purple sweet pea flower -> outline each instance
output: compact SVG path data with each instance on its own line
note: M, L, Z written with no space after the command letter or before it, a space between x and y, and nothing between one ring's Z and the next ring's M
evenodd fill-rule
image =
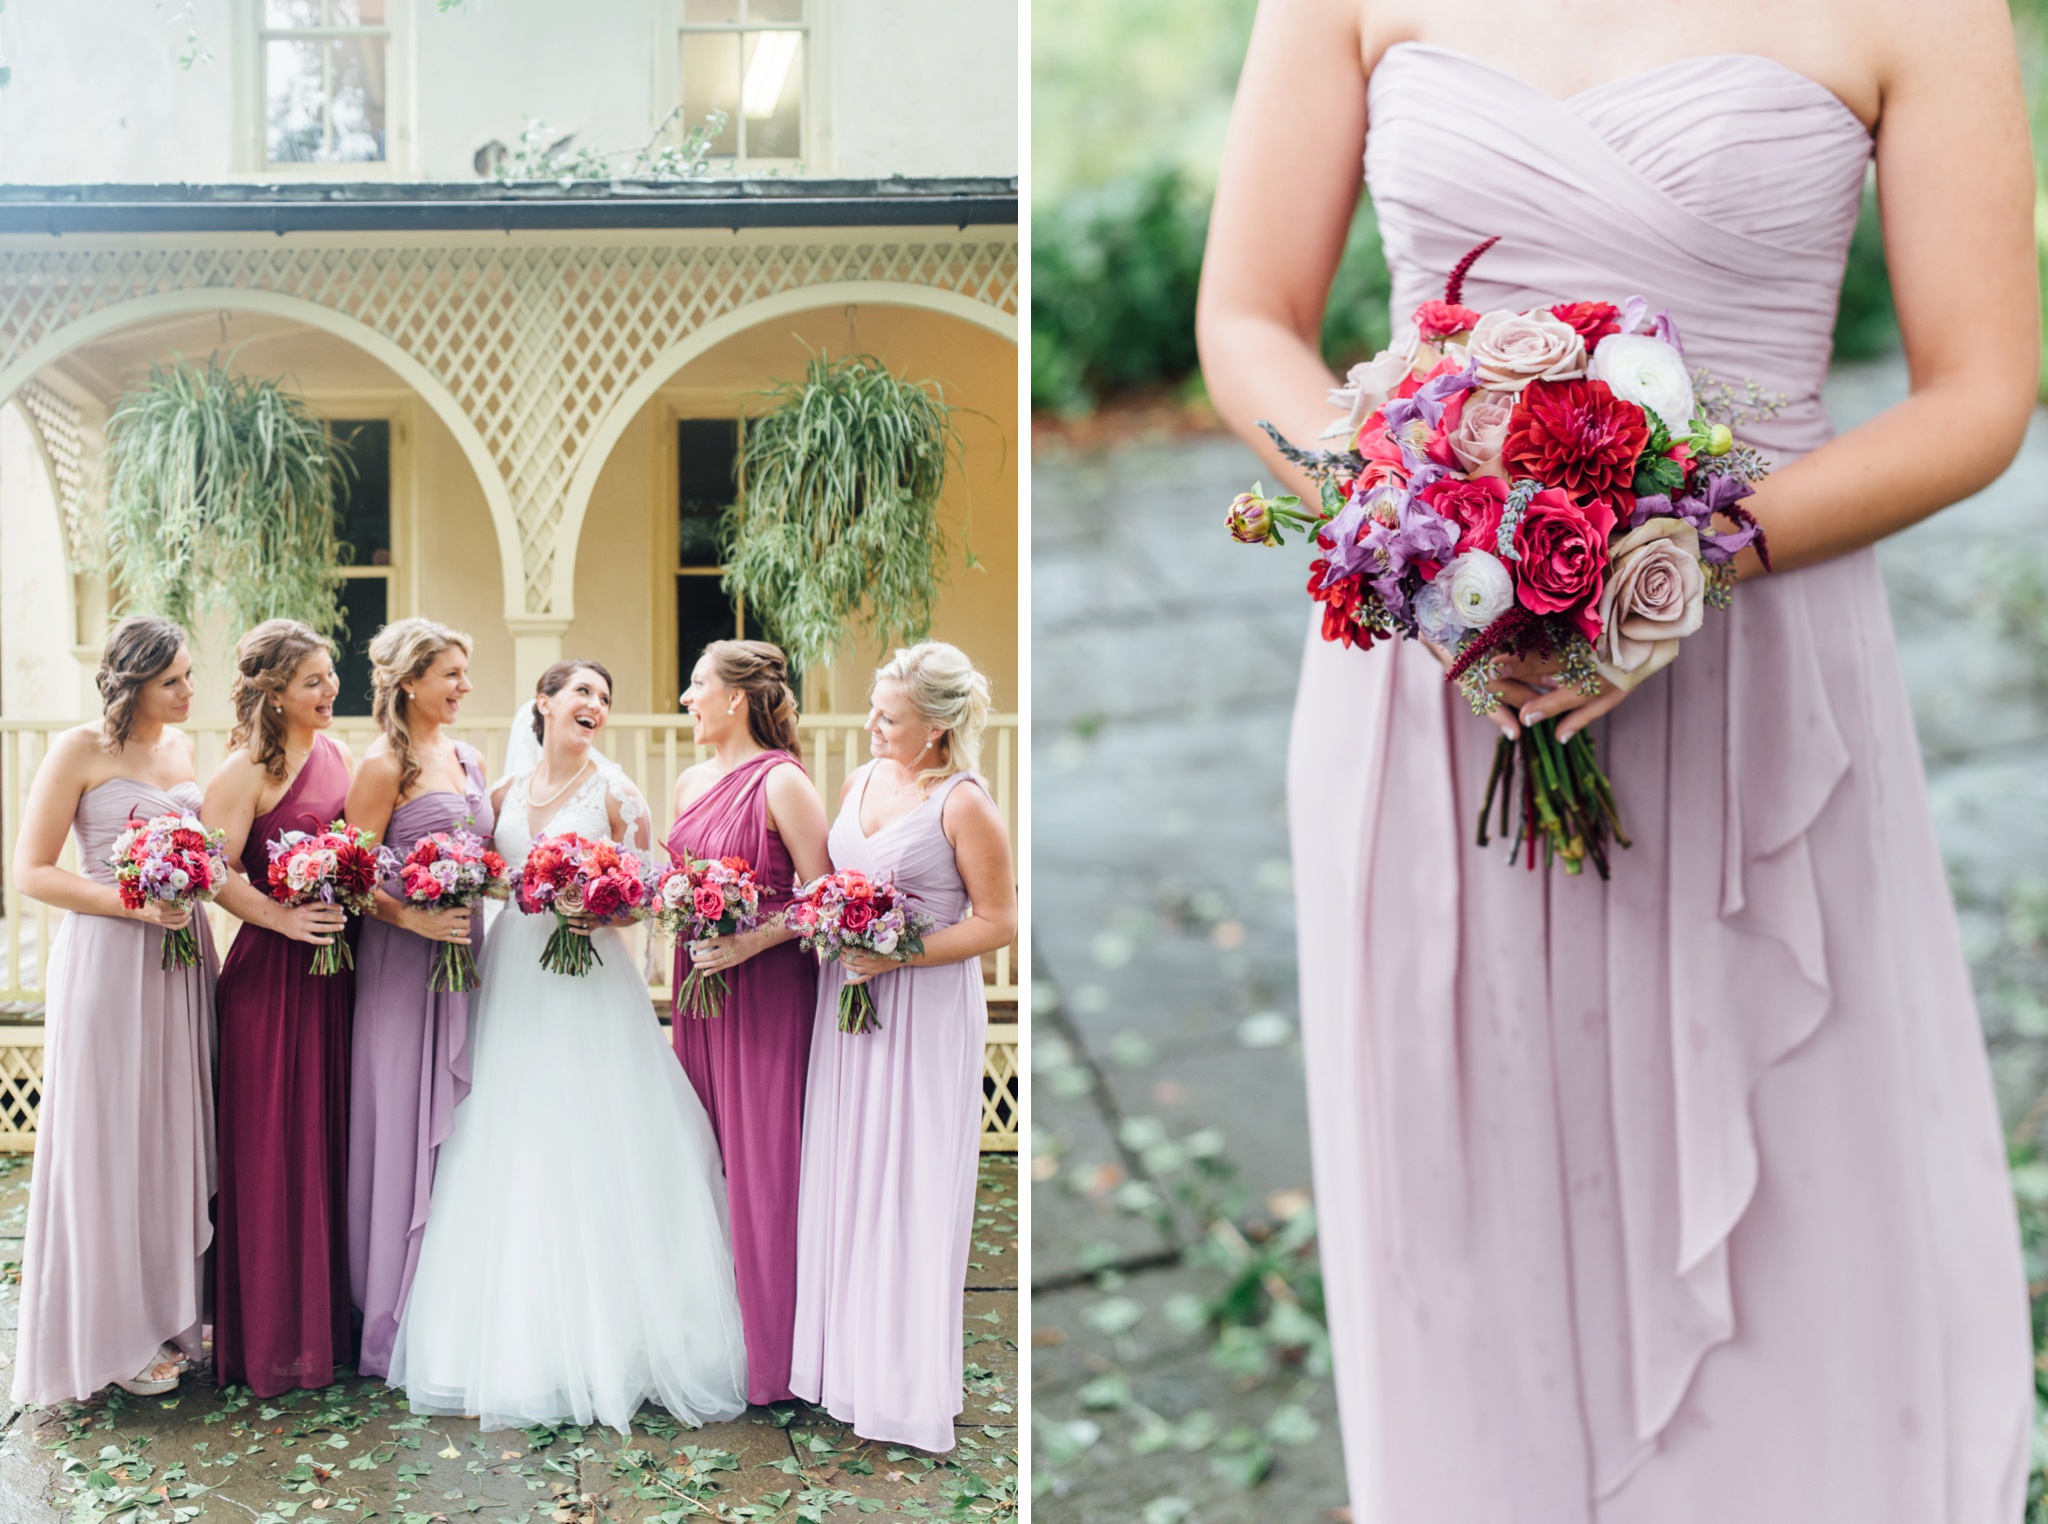
M1419 422L1426 431L1433 432L1440 426L1445 406L1451 397L1480 386L1476 363L1469 363L1463 371L1448 373L1428 381L1413 396L1389 400L1382 409L1387 436L1397 441L1409 470L1418 471L1432 463L1409 436L1415 431L1411 426Z

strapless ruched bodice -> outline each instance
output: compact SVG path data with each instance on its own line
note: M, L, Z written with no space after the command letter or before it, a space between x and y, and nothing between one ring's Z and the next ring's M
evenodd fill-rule
M73 824L81 873L102 884L113 885L117 879L110 860L117 839L133 823L169 813L199 813L203 793L195 782L182 782L167 790L143 780L117 776L85 791L78 803Z

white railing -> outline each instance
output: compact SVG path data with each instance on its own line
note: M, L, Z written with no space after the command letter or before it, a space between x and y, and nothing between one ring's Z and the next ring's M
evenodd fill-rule
M42 998L53 915L49 908L22 896L12 880L11 863L28 785L53 736L77 722L0 719L0 874L5 876L4 896L0 896L0 1003L36 1003ZM614 715L608 723L603 748L639 786L656 814L656 842L663 840L673 820L669 805L679 769L708 755L693 745L687 715ZM869 754L863 716L825 714L799 721L805 762L832 817L844 780ZM1016 777L1018 726L1015 714L993 716L984 742L983 771L1016 847ZM509 720L482 719L454 728L452 733L484 753L492 778L501 764ZM195 742L198 776L203 783L224 759L229 727L224 721L184 726ZM1015 947L1005 947L983 961L988 996L993 1003L1016 1001ZM668 997L669 959L648 948L642 928L635 928L636 946L658 1001ZM360 755L377 732L368 719L339 719L332 730ZM221 946L225 948L238 924L215 907L208 907ZM75 868L75 847L67 842L64 862Z

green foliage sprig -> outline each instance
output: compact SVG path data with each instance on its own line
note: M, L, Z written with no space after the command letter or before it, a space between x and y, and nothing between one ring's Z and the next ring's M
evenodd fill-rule
M699 125L687 129L678 142L664 144L659 141L681 114L680 105L663 117L644 145L623 155L574 144L574 133L560 135L540 119L528 118L513 148L501 150L494 144L491 151L503 153L489 172L500 183L545 180L567 185L579 180L634 180L667 181L705 178L710 172L710 149L729 121L726 111L711 111Z
M727 510L721 525L726 592L742 597L801 667L827 663L858 616L884 645L928 635L947 549L937 510L949 463L961 453L961 442L940 387L901 380L870 355L820 356L808 364L806 379L762 392L774 405L748 425L739 465L744 495Z
M120 399L107 423L107 569L120 588L123 609L161 614L184 623L217 608L241 628L278 616L298 619L325 633L340 627L334 506L337 474L348 469L344 452L303 402L268 380L232 375L215 356L200 367L182 359L152 368L147 384Z

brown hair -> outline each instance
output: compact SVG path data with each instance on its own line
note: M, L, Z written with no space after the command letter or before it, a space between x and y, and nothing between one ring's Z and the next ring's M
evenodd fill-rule
M336 650L331 640L299 621L280 618L266 621L246 632L236 646L237 670L229 692L236 720L228 742L231 749L248 746L251 757L273 781L286 777L285 724L279 709L266 701L285 691L305 658L323 650L332 659Z
M107 752L119 754L133 733L138 692L171 665L180 650L188 644L187 632L177 623L161 616L141 614L122 619L108 635L96 680L104 711L102 745Z
M373 714L398 760L400 772L398 797L402 799L418 778L422 769L412 751L404 683L419 679L442 653L453 646L469 654L473 646L469 635L425 618L410 617L385 626L369 644L368 653L373 666Z
M891 680L900 685L912 706L925 721L945 728L935 745L939 762L918 772L917 783L921 796L955 772L975 773L978 767L982 737L992 705L989 681L960 649L944 642L928 641L909 648L898 648L892 660L876 672L874 681Z
M544 671L537 683L535 693L536 699L553 696L564 688L576 670L592 670L604 678L608 699L613 686L613 680L608 670L598 662L587 660L566 660L556 662ZM545 743L545 721L537 705L533 717L533 729L537 741Z
M781 647L759 640L717 640L705 646L700 658L709 660L720 683L745 695L749 731L760 745L801 757L797 699L788 682L788 660Z

